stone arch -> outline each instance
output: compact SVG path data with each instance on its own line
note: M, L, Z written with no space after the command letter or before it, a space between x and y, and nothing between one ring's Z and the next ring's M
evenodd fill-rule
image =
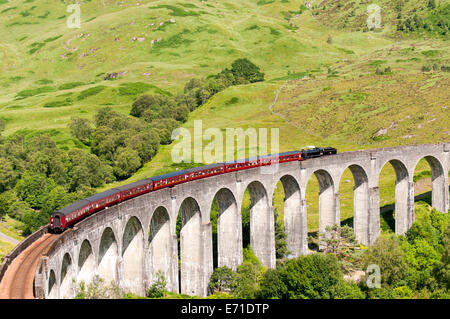
M331 175L328 171L321 169L314 171L314 175L316 176L319 186L319 233L324 233L327 226L331 226L333 225L340 224L339 208L337 204L337 195L335 191L335 185L333 179Z
M395 215L395 234L404 234L408 230L414 219L414 211L413 188L413 183L406 165L401 160L395 159L391 159L384 164L378 174L378 180L383 169L387 163L391 164L395 172L395 203L394 207Z
M284 175L279 180L282 186L284 194L283 205L283 216L284 228L287 235L287 248L293 257L297 257L307 252L307 246L306 217L303 213L300 188L299 184L295 178L291 175Z
M143 285L144 277L144 238L142 225L138 218L133 216L128 220L123 234L122 245L122 255L123 269L122 273L123 277L121 281L124 288L128 289L132 292L138 294L142 294L145 288Z
M359 242L365 245L369 245L369 202L370 198L369 196L368 177L367 173L364 168L356 164L348 165L348 168L352 174L354 182L353 193L353 226L356 238ZM342 180L342 174L341 177Z
M154 212L151 219L149 233L149 250L151 270L151 276L150 281L152 281L158 271L162 271L167 281L167 287L172 287L173 283L176 279L173 276L172 270L173 266L173 236L170 227L170 217L166 208L160 205Z
M428 155L421 158L415 163L414 168L413 175L421 159L425 159L430 167L431 171L431 203L434 208L442 212L446 212L446 204L447 198L446 193L448 193L448 186L446 183L444 168L440 160L433 156Z
M180 287L181 293L192 295L202 295L204 290L203 283L203 272L204 260L203 256L204 252L202 246L202 226L201 211L197 201L193 197L188 197L183 200L179 210L179 216L181 217L180 234L180 246L179 250L180 256Z
M113 231L110 227L106 227L103 231L100 241L99 247L98 264L97 268L98 276L104 280L106 284L115 283L117 279L116 270L116 266L118 255L118 247L117 243L116 238Z
M241 214L239 213L236 199L233 193L227 188L222 188L214 195L218 206L217 229L217 245L218 267L227 266L236 271L238 265L242 263L243 259L242 250L242 225Z
M48 289L48 299L54 299L58 298L58 293L56 277L55 273L53 269L51 269L50 272L49 276Z
M92 281L95 270L95 260L92 248L90 243L87 239L82 242L79 253L78 264L78 272L77 281L80 282L82 281L87 284Z
M63 299L68 299L73 297L73 284L72 280L73 274L73 270L72 259L69 253L65 253L63 257L61 268L60 285L60 297Z
M262 183L258 181L252 181L246 188L249 192L251 201L250 208L250 245L256 255L264 266L274 268L276 263L275 248L274 216L272 207L266 189Z

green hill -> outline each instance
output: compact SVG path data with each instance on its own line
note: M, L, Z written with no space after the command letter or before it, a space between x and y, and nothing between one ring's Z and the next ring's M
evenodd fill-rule
M422 35L442 37L448 36L448 32L450 16L450 4L444 0L402 0L394 1L380 0L375 2L367 1L341 1L326 0L322 1L311 1L313 14L321 22L330 27L342 29L367 32L371 27L367 25L367 21L370 16L374 17L377 10L371 9L370 5L375 5L380 8L379 13L381 28L384 32L397 37L412 33L416 35Z

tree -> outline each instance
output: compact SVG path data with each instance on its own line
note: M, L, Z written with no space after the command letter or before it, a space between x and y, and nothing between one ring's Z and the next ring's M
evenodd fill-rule
M238 59L233 62L231 71L233 74L235 80L234 84L239 84L252 83L260 81L264 81L264 73L260 73L260 68L244 57L243 59Z
M82 149L72 149L68 152L69 164L69 168L68 172L70 179L70 185L69 189L72 191L76 191L81 189L84 187L98 187L106 183L111 182L115 180L111 167L103 162L96 156Z
M435 0L429 0L428 3L427 7L430 9L434 9L436 8L436 4Z
M12 163L6 158L2 157L0 157L0 193L5 191L13 187L15 183L16 179L16 175L14 171Z
M346 249L357 247L357 242L352 227L347 226L332 225L334 226L327 226L324 234L321 234L321 241L324 246L323 251L326 253L343 254Z
M379 266L383 274L381 285L388 286L398 287L403 285L408 270L408 266L404 259L404 253L398 240L394 237L386 237L380 236L372 247L371 246L364 257L364 268L371 264L375 264Z
M233 287L234 285L233 295L239 298L255 298L257 295L259 287L259 283L263 276L265 270L258 258L255 255L251 248L243 248L243 263L237 267L236 275L234 279Z
M87 145L89 145L89 141L91 136L93 132L93 129L90 124L90 121L87 119L76 117L72 117L70 122L68 126L72 135L83 143Z
M121 179L127 178L131 176L141 165L141 160L137 151L134 150L128 147L118 149L117 154L115 158L113 169L116 176Z
M163 105L174 104L173 101L170 101L169 97L160 94L152 95L145 94L136 99L137 100L133 102L131 111L130 112L131 116L140 117L144 114L144 112L150 109L153 110L159 110Z
M150 127L157 132L160 138L160 143L163 145L167 145L171 143L172 141L172 131L179 127L179 125L177 121L171 118L167 118L151 122Z
M147 297L154 298L160 298L164 297L164 294L166 290L167 281L166 280L164 274L161 270L158 270L156 274L156 279L152 284L147 291Z
M51 190L56 187L56 183L51 179L42 174L33 174L27 171L17 183L15 187L15 190L18 197L26 202L33 208L41 208L47 199L47 197Z
M289 252L287 248L287 235L282 224L281 223L278 219L278 213L276 209L275 212L274 216L275 224L275 239L276 253L276 257L277 259L282 258L289 254Z
M208 286L211 292L211 293L220 292L231 292L234 288L236 274L234 273L232 269L226 266L215 268L210 278Z
M260 289L258 295L261 298L307 299L352 298L362 298L365 296L356 285L347 283L344 279L336 256L332 254L317 253L312 255L302 256L295 259L291 259L281 265L274 270L267 271L261 282Z
M137 151L142 162L146 162L152 159L156 154L158 150L160 142L159 136L157 132L152 130L148 130L140 133L135 133L127 138L125 142L125 146L129 147Z

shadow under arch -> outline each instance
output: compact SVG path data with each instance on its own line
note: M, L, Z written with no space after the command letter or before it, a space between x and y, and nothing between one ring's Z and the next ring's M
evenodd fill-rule
M123 272L122 270L123 279L122 286L134 293L139 294L143 294L145 287L143 287L144 271L144 238L142 225L138 218L133 215L128 221L125 228L122 240L122 258Z
M77 283L82 281L87 284L91 282L93 278L93 276L95 269L95 262L92 248L90 243L86 238L82 243L79 254L78 263L78 270Z
M274 268L276 263L275 248L274 214L272 207L270 204L266 189L262 183L258 181L252 181L247 187L251 200L249 212L250 216L250 246L263 265L270 268Z
M176 226L179 227L179 249L180 263L179 276L180 292L189 295L202 295L204 290L203 281L204 266L202 232L202 224L200 207L195 199L191 197L188 197L183 200L179 210L180 224Z
M101 238L99 248L98 265L97 270L99 277L103 279L107 284L117 281L117 271L118 245L113 231L111 227L104 228Z
M431 203L432 207L440 211L445 213L448 200L448 186L446 183L445 174L443 166L439 159L433 156L423 156L414 166L413 175L417 167L422 159L425 159L429 166L431 170Z
M242 248L242 221L241 214L239 213L236 199L233 193L227 188L222 188L216 192L214 199L216 201L218 210L217 217L217 263L218 267L227 266L236 271L238 265L242 263L243 259Z
M149 238L148 240L149 244L150 266L151 269L149 278L150 284L156 279L156 275L158 271L162 271L167 282L167 287L172 287L175 280L173 272L173 243L174 237L171 233L170 224L170 217L166 208L162 206L158 206L154 212L151 219L149 233Z
M284 195L282 207L284 229L287 236L287 249L290 253L290 256L297 257L300 255L307 253L307 234L306 215L303 213L300 188L299 184L295 178L291 175L284 175L278 180L276 190L274 191L273 200L275 200L275 192L278 188L281 181L282 191ZM278 258L282 256L277 256Z
M72 290L72 278L73 274L72 263L72 259L69 253L65 253L65 254L63 258L61 267L60 284L60 298L64 299L68 299L73 297Z
M369 245L369 204L370 196L369 198L368 176L364 168L356 164L353 164L348 167L353 177L354 182L353 193L353 218L346 219L345 221L341 221L341 225L349 225L353 228L357 240L364 245ZM341 181L342 179L344 174L341 174Z
M48 286L48 299L55 299L58 297L57 292L57 286L56 277L55 273L53 269L51 269L50 272Z
M324 233L327 226L331 226L336 224L340 224L340 218L337 207L336 200L335 191L335 187L334 182L329 172L323 169L319 169L314 172L319 184L319 233Z
M408 169L404 163L397 159L391 159L384 164L378 175L378 180L380 180L381 173L388 163L391 165L395 173L395 204L394 208L395 214L394 228L396 234L404 234L412 223L414 219L414 206L412 202L413 194L413 188L412 181L410 182ZM389 220L394 219L394 215L390 216L385 216L384 219ZM380 209L380 213L386 213Z

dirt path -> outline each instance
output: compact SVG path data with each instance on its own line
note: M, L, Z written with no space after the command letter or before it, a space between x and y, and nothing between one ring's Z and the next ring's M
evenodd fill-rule
M8 236L8 235L5 234L0 232L0 239L2 239L12 243L16 245L19 243L20 243L20 241Z

